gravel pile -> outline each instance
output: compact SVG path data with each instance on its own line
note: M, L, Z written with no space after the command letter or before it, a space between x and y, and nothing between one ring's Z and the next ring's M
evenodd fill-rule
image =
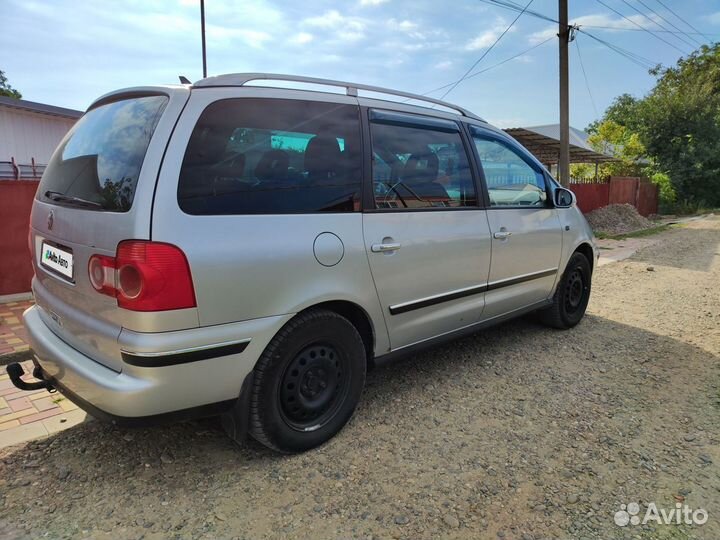
M593 211L585 215L585 216L595 233L599 232L612 235L624 234L652 227L653 223L649 220L638 213L635 207L629 204L613 204Z

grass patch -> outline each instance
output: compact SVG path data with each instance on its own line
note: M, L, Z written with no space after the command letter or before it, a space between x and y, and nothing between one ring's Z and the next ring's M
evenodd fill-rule
M678 224L665 224L657 226L621 234L613 235L598 231L594 233L597 239L602 239L623 240L629 238L634 238L651 236L678 226Z

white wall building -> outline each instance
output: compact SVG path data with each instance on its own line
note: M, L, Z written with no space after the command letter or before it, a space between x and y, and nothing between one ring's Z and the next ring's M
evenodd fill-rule
M42 169L48 162L53 152L63 137L83 113L79 111L23 100L0 96L0 168L4 174L13 168L9 164L13 162L20 167L21 176L27 176L28 167L33 162Z

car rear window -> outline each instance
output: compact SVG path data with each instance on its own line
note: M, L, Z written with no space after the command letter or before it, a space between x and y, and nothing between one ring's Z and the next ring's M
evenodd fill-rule
M178 185L178 202L184 212L196 215L260 214L330 212L351 212L360 210L361 166L359 110L357 106L299 100L237 98L215 102L204 110L193 131L184 157Z
M120 100L102 105L87 112L73 127L53 155L44 173L38 191L38 198L43 201L96 210L126 212L131 208L140 171L151 137L168 101L168 96L155 95Z

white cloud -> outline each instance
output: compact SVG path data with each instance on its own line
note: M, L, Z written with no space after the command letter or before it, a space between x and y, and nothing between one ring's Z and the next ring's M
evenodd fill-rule
M392 18L388 21L388 26L393 29L405 32L412 32L418 30L418 24L408 20L397 21L396 19Z
M423 40L427 39L427 34L420 30L419 24L415 22L406 19L399 21L394 18L392 18L387 21L387 26L390 31L395 32L402 33L416 40Z
M441 70L446 70L453 66L453 62L451 61L445 60L447 61L442 61L437 63L433 66L435 70L436 69Z
M206 29L208 40L227 41L237 39L249 46L253 48L262 48L264 43L272 38L271 34L261 31L226 27L215 25L207 25Z
M486 30L471 40L465 45L465 49L471 51L486 48L493 44L507 27L506 21L502 18L498 18L491 29ZM512 27L509 31L510 32L514 31L516 27Z
M390 0L360 0L360 5L363 6L377 6L385 3L389 1Z
M716 13L711 14L706 17L708 21L712 24L719 24L720 26L720 12L716 12Z
M303 45L312 42L314 38L313 34L305 32L300 32L290 38L290 42L294 44Z
M528 39L531 44L538 44L552 37L557 35L558 30L555 26L554 28L550 28L530 34Z
M515 58L515 61L517 61L521 63L531 63L534 61L532 56L528 55L522 55Z
M466 46L466 50L476 50L488 47L498 39L499 33L493 30L489 30L484 32L475 38L468 42Z
M327 30L334 33L335 37L343 41L356 41L365 37L365 29L366 25L364 21L358 18L345 16L336 10L330 10L319 16L307 18L302 22L308 26Z

